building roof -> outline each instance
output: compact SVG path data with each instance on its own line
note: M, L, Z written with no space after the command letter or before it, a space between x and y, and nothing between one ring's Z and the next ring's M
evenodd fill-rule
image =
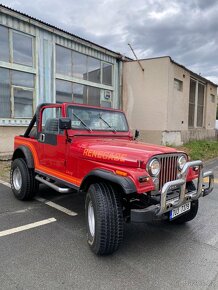
M133 60L131 61L140 61L153 60L165 58L169 58L171 62L172 63L180 67L189 72L192 76L197 78L206 83L209 83L213 85L214 86L218 87L218 84L217 84L202 76L192 71L183 65L180 64L175 61L169 56L162 56L160 57L155 57L143 59L135 60ZM132 60L129 60L128 61L132 62L130 61Z
M21 12L8 7L4 5L0 4L0 13L4 13L13 17L19 18L21 20L25 22L27 22L35 26L39 27L48 31L52 33L59 34L66 37L71 38L73 41L81 43L94 49L98 51L100 51L111 56L119 59L123 59L124 57L123 55L117 52L111 50L95 43L80 37L76 35L62 29L38 19Z
M218 84L216 84L206 78L202 77L201 75L194 72L189 69L183 65L180 64L175 61L169 56L171 62L182 68L187 71L193 76L203 81L204 82L209 83L217 87L218 87Z

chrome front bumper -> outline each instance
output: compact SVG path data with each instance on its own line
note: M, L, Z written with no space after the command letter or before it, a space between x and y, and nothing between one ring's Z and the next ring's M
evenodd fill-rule
M202 161L199 160L195 161L187 162L179 175L177 180L170 181L164 184L161 191L160 200L159 204L152 205L144 209L131 209L131 221L142 222L149 220L153 217L159 217L173 209L177 208L186 203L192 201L199 199L201 196L205 196L209 194L213 190L214 182L214 175L212 171L203 172L203 165ZM198 167L198 176L196 190L189 192L188 193L186 189L187 177L189 169L194 167ZM179 189L179 197L175 199L167 200L167 194L174 189L173 188ZM203 184L203 178L209 178L208 186L206 189Z
M213 190L214 180L214 176L212 171L203 172L203 165L202 161L198 160L196 161L187 162L179 175L177 180L167 182L164 185L161 192L161 198L159 208L159 212L158 210L157 215L160 215L170 210L178 207L189 201L196 200L202 196L206 196L207 195ZM189 169L194 167L198 167L199 168L198 172L199 176L198 174L197 186L195 191L186 193L186 182L187 176ZM178 199L171 202L167 202L167 194L170 189L175 186L180 188L180 194ZM203 178L205 178L208 177L209 179L209 184L207 188L203 188Z

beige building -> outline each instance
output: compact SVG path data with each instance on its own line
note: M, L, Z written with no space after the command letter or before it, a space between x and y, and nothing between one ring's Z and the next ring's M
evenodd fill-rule
M215 139L215 130L217 90L217 85L173 61L169 56L140 60L140 64L136 61L128 61L123 64L123 108L127 115L131 128L140 130L140 139L149 143L179 145L193 139Z

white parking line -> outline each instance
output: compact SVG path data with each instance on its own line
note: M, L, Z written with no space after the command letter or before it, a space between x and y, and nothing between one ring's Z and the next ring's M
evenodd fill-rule
M1 237L13 234L19 232L23 231L37 227L51 223L56 221L56 219L54 218L50 218L48 219L43 220L36 222L32 223L22 226L14 228L7 230L1 231L0 233L0 237Z
M11 187L10 183L0 180L0 183L6 186L11 188Z
M37 197L34 199L45 204L62 212L70 216L75 216L79 215L75 212L65 208L64 207L57 204L51 201L49 201L45 199L38 197Z
M76 216L79 215L75 212L67 209L55 203L39 197L36 197L35 200L36 200L43 203L60 211L70 216ZM0 179L0 183L8 187L10 187L12 186L8 183L1 180Z

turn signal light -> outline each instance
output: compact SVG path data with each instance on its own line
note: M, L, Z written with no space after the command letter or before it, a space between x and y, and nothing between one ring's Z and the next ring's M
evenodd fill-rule
M116 170L115 172L117 175L124 176L124 177L127 176L127 173L119 170Z

